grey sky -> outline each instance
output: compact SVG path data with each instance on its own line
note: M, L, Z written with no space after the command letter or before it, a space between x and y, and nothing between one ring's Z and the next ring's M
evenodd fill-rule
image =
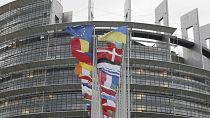
M181 16L193 9L198 8L199 12L200 24L201 26L210 23L210 11L209 13L210 0L168 0L169 6L169 18L170 26L178 28L180 27L180 16ZM124 19L123 14L124 16L124 1L126 0L94 0L94 20L97 21L105 20L106 21L123 21ZM152 25L154 22L154 13L155 7L163 0L132 0L132 21L135 22L151 23ZM88 0L60 0L63 2L61 2L64 7L64 11L73 11L73 21L86 21L87 19L87 6ZM12 1L14 0L0 0L0 6ZM175 33L180 34L179 30Z

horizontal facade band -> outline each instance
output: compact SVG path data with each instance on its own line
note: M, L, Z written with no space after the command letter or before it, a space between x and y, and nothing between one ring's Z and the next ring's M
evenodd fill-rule
M54 66L59 65L57 66L64 64L72 64L73 67L76 63L78 63L76 59L72 57L73 58L63 59L45 60L41 61L41 60L39 61L28 63L21 64L17 65L4 68L1 68L0 71L1 73L0 74L10 73L13 72L22 70L26 70L30 69L43 67ZM72 63L69 63L70 62Z
M61 91L66 90L75 92L76 91L81 91L81 85L80 83L76 84L77 83L73 84L66 84L56 85L44 86L40 86L28 88L25 88L13 90L0 93L0 99L3 98L9 97L11 96L24 94L28 93L43 92Z
M59 117L63 117L61 116L66 117L66 116L70 117L77 118L82 118L88 116L88 112L85 110L76 110L72 111L64 111L58 112L60 111L54 112L44 112L33 114L28 114L17 116L12 116L7 118L45 118L52 117L54 118Z
M18 37L22 37L31 35L32 34L41 34L45 33L49 31L59 31L65 29L67 26L72 25L77 25L92 24L96 26L94 27L115 27L122 26L124 25L129 27L130 28L138 29L141 30L141 29L146 30L152 30L152 31L168 33L169 34L164 34L152 32L144 31L133 30L132 32L132 36L135 37L144 38L148 38L157 40L162 41L162 39L166 36L170 37L170 43L178 45L191 49L195 45L194 42L188 41L189 40L179 38L175 36L171 36L171 34L173 34L175 32L176 28L162 26L150 24L141 23L131 22L103 21L88 21L86 22L77 22L58 24L50 25L34 27L23 29L9 34L3 35L5 36L0 36L0 43L2 43L6 41L12 40ZM207 57L208 58L210 58L210 50L203 46L202 49L203 55ZM105 29L105 31L100 33L100 30L100 29L95 29L98 30L100 34L106 32L110 30ZM102 28L101 31L103 31L103 29Z
M17 37L22 37L27 36L33 34L42 34L48 31L57 31L65 29L67 26L72 25L82 25L91 24L95 26L96 27L115 27L124 26L128 26L128 28L132 28L139 29L155 31L162 32L170 34L173 34L176 30L176 28L169 27L157 25L151 24L140 23L134 22L129 22L111 21L87 21L85 22L76 22L68 23L56 24L50 25L40 26L29 28L24 29L8 34L5 35L0 37L0 43L6 41L11 40Z
M189 116L183 116L172 114L161 113L153 112L143 112L131 111L131 117L145 117L160 118L189 118Z
M177 63L175 62L171 62L161 61L153 60L141 59L131 58L130 60L131 64L136 64L151 65L166 68L174 69L182 71L184 71L200 75L205 76L206 76L210 77L210 71L209 71L194 67L184 64ZM76 59L72 57L73 58L63 59L48 60L33 62L29 63L21 64L0 69L1 74L4 74L17 71L23 70L36 68L41 67L45 67L55 65L53 66L65 64L69 64L70 61L72 65L72 66L77 63L77 61ZM133 65L134 67L136 66L134 65Z
M134 91L146 91L144 92L149 91L147 92L151 91L157 93L169 94L171 95L173 94L177 96L180 95L188 96L207 100L210 102L210 95L202 93L201 93L190 91L179 89L166 87L154 86L149 85L145 85L131 84L130 87L131 87L130 89Z
M131 58L133 59L130 59L131 66L135 66L134 64L150 65L155 66L166 68L177 70L188 72L202 76L205 76L210 77L210 71L206 70L205 70L191 66L184 64L173 62L159 61L155 60L139 59Z

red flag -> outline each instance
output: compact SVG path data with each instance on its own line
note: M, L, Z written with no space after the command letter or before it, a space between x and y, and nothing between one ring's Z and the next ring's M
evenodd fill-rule
M101 92L104 92L112 96L115 96L116 94L116 92L110 89L106 88L102 86L101 87Z
M122 50L121 49L111 48L98 48L97 51L97 59L100 59L105 58L117 64L121 64L122 60L122 56L121 58L122 54Z
M91 55L92 57L91 53L86 53L79 50L72 50L72 55L75 57L81 62L88 63L86 64L92 65L92 59Z
M82 75L78 77L81 79L84 79L89 81L92 82L92 78L90 76Z
M107 111L110 110L114 112L116 111L116 105L113 101L105 99L102 99L102 109Z
M102 108L105 110L110 110L114 112L116 111L116 108L111 106L103 105L102 104Z
M71 41L71 49L74 50L81 50L81 46L80 43L79 38L73 38Z
M96 49L103 50L107 50L111 52L113 51L114 48L115 50L118 55L122 55L123 51L123 49L119 49L115 47L110 44L107 44L108 47L102 48L98 48Z
M71 41L71 49L74 50L80 50L84 52L89 52L90 51L90 47L93 47L91 46L90 46L89 42L85 40L77 38L73 38Z
M85 93L83 94L84 98L85 99L91 101L92 97L92 96Z
M75 57L81 62L88 63L86 64L92 65L92 54L89 49L89 43L87 41L79 39L80 38L75 38L71 40L71 48L73 57Z

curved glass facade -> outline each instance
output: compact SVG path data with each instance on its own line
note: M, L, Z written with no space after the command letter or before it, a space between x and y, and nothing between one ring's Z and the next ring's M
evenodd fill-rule
M88 114L85 110L85 104L82 98L80 87L80 81L74 74L74 64L77 62L71 56L70 46L69 43L72 38L63 32L54 33L40 34L19 38L19 40L8 42L13 45L8 45L1 49L1 68L0 93L1 91L0 113L1 117L10 117L49 112L49 113L58 112L65 112L81 110L84 116ZM131 113L132 117L139 117L139 114L146 113L161 113L166 115L170 115L186 117L205 118L209 118L209 113L210 109L209 104L209 100L206 96L210 96L210 81L208 76L181 70L181 68L173 68L160 65L150 64L145 64L141 63L141 60L162 62L171 63L170 58L171 55L169 50L158 47L147 46L139 44L132 44L131 47L130 69L131 87L131 96L130 94L131 102ZM69 88L64 86L72 86L77 84L77 88ZM8 71L7 67L13 70ZM50 64L43 65L43 63L48 63ZM204 97L196 96L198 95L204 96ZM138 61L131 61L133 60L140 60ZM61 63L62 59L64 62ZM28 64L28 66L23 66ZM142 87L146 89L141 89Z
M178 69L164 68L156 66L149 65L145 65L141 64L135 68L131 71L132 75L132 83L138 86L143 86L151 89L148 90L144 89L143 90L133 88L131 98L132 102L132 111L137 112L146 112L163 113L176 115L186 117L204 118L208 118L210 109L209 105L209 99L204 97L196 96L200 94L205 96L209 96L210 94L209 81L209 77L201 75L196 75L192 73L181 71ZM183 94L187 92L189 94ZM162 90L167 91L163 92Z
M6 34L13 32L29 27L44 25L49 24L50 12L51 5L51 1L49 0L35 0L37 1L26 2L26 3L18 1L16 1L21 3L17 3L16 2L17 6L20 4L22 5L19 7L15 7L14 8L9 4L8 6L9 8L7 12L0 14L0 36Z
M85 106L85 102L81 92L80 81L74 73L74 67L77 61L72 57L70 43L71 37L63 31L64 28L57 29L57 25L51 27L52 29L48 28L40 30L39 33L29 30L27 34L7 39L6 34L10 33L12 36L15 31L23 31L22 28L35 26L48 24L50 13L50 0L41 0L38 2L32 2L17 9L11 10L0 15L0 30L1 32L0 41L0 118L26 117L40 118L70 118L81 117L83 118L88 116ZM131 118L157 118L155 117L166 118L170 117L179 118L210 118L210 76L210 72L205 70L189 66L180 62L174 62L172 58L175 54L170 51L170 46L160 46L159 42L153 41L154 45L145 45L145 42L137 41L132 37L130 42L130 46L129 54L129 67L130 94ZM97 27L97 35L104 33L103 30L112 27ZM111 22L103 22L105 25ZM4 27L12 27L5 30ZM146 36L150 32L144 32ZM99 46L104 45L100 41ZM132 34L137 31L131 31ZM166 36L161 34L162 38ZM126 54L126 59L128 59Z

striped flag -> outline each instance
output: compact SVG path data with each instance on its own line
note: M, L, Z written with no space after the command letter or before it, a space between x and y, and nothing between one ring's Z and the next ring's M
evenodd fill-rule
M107 47L103 48L97 48L97 63L98 75L100 79L101 89L101 95L103 114L104 118L112 118L113 116L113 114L116 110L116 92L117 88L119 85L120 76L122 59L123 50L123 46L126 42L126 38L127 32L128 30L126 26L125 26L117 28L117 29L107 33L99 38L99 41L104 41L108 42L107 45Z
M116 94L116 92L110 89L103 86L101 86L101 92L104 92L110 95L115 96Z
M108 88L110 88L114 90L116 90L116 89L119 84L119 76L116 76L112 74L112 75L103 71L99 71L100 84Z
M92 98L92 88L89 88L91 87L84 85L86 84L82 84L82 91L83 95L86 100L91 100Z
M111 96L112 99L113 98L115 99L111 101L117 100L116 99L115 95L116 97L116 92L103 86L101 86L101 95L102 93L101 98L103 99L110 100L112 100L108 98L110 97L107 98L108 97L104 97L104 94L108 94L106 95ZM112 118L113 116L113 111L109 110L103 109L103 114L104 118Z
M92 78L89 76L83 75L79 75L79 79L82 79L87 80L91 82L92 82Z
M81 80L82 82L82 86L81 84L82 89L82 93L84 97L84 99L88 101L88 100L91 101L92 97L92 77L91 79L93 68L93 47L92 42L93 44L93 35L92 37L93 30L93 26L91 25L81 25L77 26L69 26L66 28L66 32L75 37L71 40L71 44L72 56L77 58L77 59L80 63L75 66L75 74L77 74ZM90 110L91 105L89 104L87 104L87 109L91 114L91 108Z
M116 97L114 96L112 96L104 92L101 93L101 98L103 99L110 100L114 102L116 102Z
M114 112L116 111L116 103L114 101L105 99L102 99L102 106L103 110L108 111L106 110L110 110Z
M82 91L83 95L86 100L91 100L92 98L92 86L90 81L82 79Z
M93 66L87 64L82 62L81 62L75 66L75 74L81 76L91 76L92 74Z
M105 62L101 62L97 64L97 68L99 69L103 69L103 70L114 74L115 73L119 75L120 75L120 66L118 65L114 65L110 63Z

